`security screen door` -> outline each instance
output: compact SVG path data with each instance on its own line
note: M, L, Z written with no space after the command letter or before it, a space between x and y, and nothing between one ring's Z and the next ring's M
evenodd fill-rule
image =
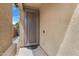
M26 41L25 46L39 45L39 21L40 23L39 18L40 18L39 15L39 10L33 9L26 9L26 19L25 24L26 22L25 26L26 25L25 29L26 33L25 33L27 38L25 38Z

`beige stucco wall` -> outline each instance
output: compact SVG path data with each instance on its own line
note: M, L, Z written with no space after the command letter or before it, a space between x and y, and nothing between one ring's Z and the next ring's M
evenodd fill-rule
M67 31L65 35L64 39L61 45L57 55L62 56L79 56L79 4L78 4L72 17L69 25L67 29Z
M76 6L76 4L43 4L40 8L40 43L41 47L45 50L48 55L56 55L60 46L60 45L64 38L64 35L67 29L69 23L71 19L71 17L73 13ZM44 35L43 30L45 30L45 34Z
M11 44L12 42L11 38L12 40L12 8L11 4L0 4L0 56L4 51L5 53L5 49L6 51Z
M24 38L24 21L25 23L24 19L25 21L25 16L23 8L23 6L20 2L18 5L20 9L20 40L18 46L18 48L23 47L24 47L24 41L25 43Z

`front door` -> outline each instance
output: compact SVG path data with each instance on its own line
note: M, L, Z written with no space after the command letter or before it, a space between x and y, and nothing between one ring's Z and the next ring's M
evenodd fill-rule
M26 19L25 23L28 23L24 25L26 25L25 29L26 33L25 33L26 35L25 42L26 40L25 45L26 46L40 45L39 44L39 21L40 23L39 18L40 18L39 15L39 10L33 9L28 9L24 10L26 11Z

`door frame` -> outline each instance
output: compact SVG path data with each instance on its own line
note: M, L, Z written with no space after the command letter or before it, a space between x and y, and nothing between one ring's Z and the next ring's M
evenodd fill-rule
M38 42L34 44L36 45L40 45L40 13L39 9L27 8L24 9L25 14L24 27L24 46L27 46L30 44L27 45L28 37L29 36L28 33L28 21L26 17L26 12L33 12L31 11L35 12L33 11L38 11L38 18L37 16L38 19L36 23L36 40L38 40Z

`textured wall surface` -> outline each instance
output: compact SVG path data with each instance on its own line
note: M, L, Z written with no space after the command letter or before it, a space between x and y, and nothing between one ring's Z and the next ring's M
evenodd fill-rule
M66 31L70 21L73 13L76 6L76 4L43 4L40 8L40 43L41 47L45 50L48 55L56 55L59 49L60 45L64 38L64 35ZM44 32L46 33L43 33Z
M5 49L6 51L11 44L12 42L11 38L12 40L12 8L11 4L0 4L0 56L4 51L5 53Z
M20 13L20 17L21 15L20 20L20 41L18 45L20 47L18 48L23 47L24 47L24 42L25 44L24 37L25 33L24 32L24 25L25 19L25 15L22 4L20 4L22 3L18 4L21 12Z
M78 5L71 19L71 21L67 30L66 34L62 43L59 50L58 55L71 56L79 56L79 5Z

